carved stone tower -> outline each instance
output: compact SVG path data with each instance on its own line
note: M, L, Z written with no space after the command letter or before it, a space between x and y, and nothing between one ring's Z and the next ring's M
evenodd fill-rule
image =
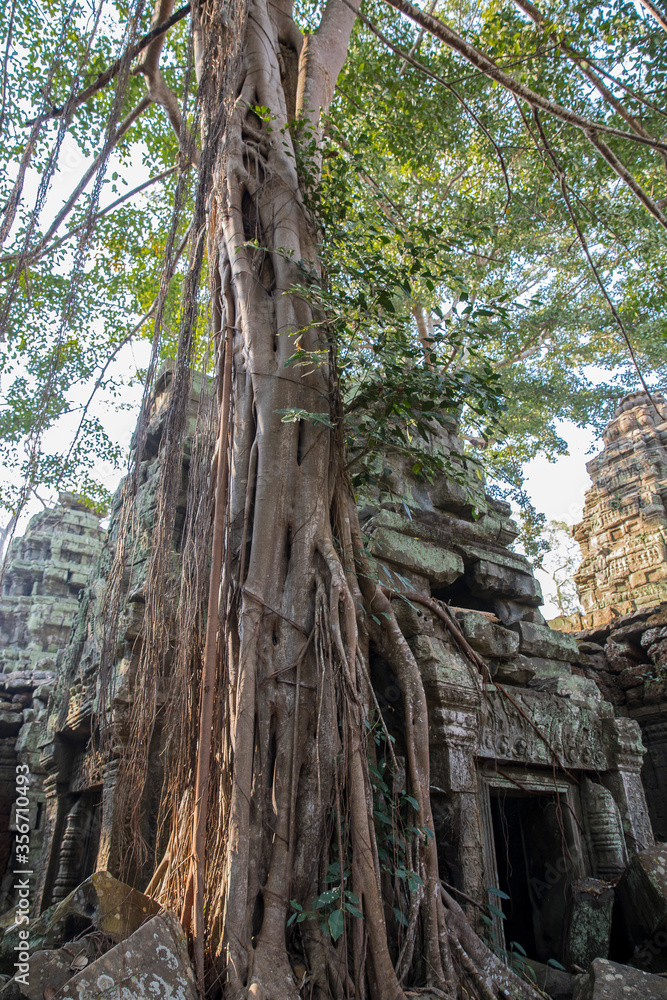
M659 393L653 394L654 406L645 391L628 395L620 402L613 419L604 431L604 450L586 466L594 485L587 493L582 521L573 528L573 535L581 547L583 562L574 577L585 614L579 628L598 626L631 612L656 605L667 598L667 402Z

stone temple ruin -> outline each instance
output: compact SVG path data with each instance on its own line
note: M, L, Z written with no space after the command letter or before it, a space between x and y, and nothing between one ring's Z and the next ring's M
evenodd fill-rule
M395 590L410 589L445 603L455 624L449 629L425 606L394 598L397 619L422 671L429 706L432 804L442 877L466 905L469 918L496 948L512 952L516 941L526 951L540 983L554 1000L667 996L667 851L655 842L667 837L667 687L659 676L667 647L667 578L653 554L665 540L667 423L652 418L643 396L624 399L605 437L606 451L589 466L594 479L583 524L576 528L585 558L578 578L586 615L551 629L538 611L543 599L527 559L509 549L518 532L507 505L485 493L479 460L466 454L453 422L436 442L459 472L428 483L415 478L399 455L386 454L383 476L393 501L366 505L360 512L367 548L380 579ZM48 711L26 716L41 727L30 737L30 767L40 781L41 833L33 845L34 905L41 918L34 969L67 940L63 927L105 926L110 950L100 959L112 984L125 981L115 956L123 933L104 924L105 901L124 913L124 931L139 947L143 921L183 951L178 932L142 892L133 892L131 905L120 904L112 829L116 759L101 759L94 737L94 713L100 697L99 664L104 627L103 590L120 513L116 502L105 547L88 582L70 645L47 672L58 672ZM156 394L136 513L139 539L125 577L125 604L114 669L117 705L128 712L143 614L142 579L149 553L164 405L169 389L169 373L164 373ZM399 689L388 665L377 656L371 664L373 685L400 757ZM6 666L20 661L37 681L45 665L32 652L30 662L17 650L30 628L27 604L10 629L3 624L2 679L15 676ZM87 972L49 958L66 996L84 996ZM11 798L0 799L1 865L12 871ZM15 937L10 914L0 946L0 971L10 973ZM147 843L157 851L153 800L145 803ZM161 732L154 737L154 795L159 793ZM19 729L5 735L7 757L21 753ZM194 996L183 956L179 997ZM146 889L151 866L136 873L136 890ZM470 651L485 662L486 679L471 665ZM28 601L18 568L10 579ZM43 706L43 690L35 683L32 697ZM636 575L630 587L620 579L626 570ZM637 535L646 535L643 563ZM80 587L78 575L64 581Z
M0 879L0 909L6 909L13 880L7 874L11 867L15 823L16 763L26 764L33 778L31 801L31 844L35 859L41 850L44 826L44 802L40 744L49 695L54 686L58 661L69 640L72 627L79 605L79 597L89 579L92 566L101 552L104 532L100 526L100 518L74 495L63 493L56 507L41 512L31 519L24 535L11 542L0 588Z
M573 534L582 550L582 564L574 577L584 612L580 622L581 629L602 625L630 612L652 607L667 599L667 403L660 394L654 394L652 401L643 391L624 397L603 435L604 450L586 466L594 485L587 493L583 521L574 527Z

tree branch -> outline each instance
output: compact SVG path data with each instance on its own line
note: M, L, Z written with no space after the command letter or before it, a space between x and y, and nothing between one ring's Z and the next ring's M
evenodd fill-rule
M543 96L516 80L497 66L490 58L465 40L440 20L422 11L407 0L385 0L388 4L406 16L438 38L451 49L457 52L489 78L501 84L507 90L526 102L532 107L540 109L559 119L584 131L594 130L652 147L658 150L667 151L667 143L632 134L616 128L592 121Z
M134 188L99 211L94 217L94 223L111 212L122 204L149 187L171 175L178 169L174 166L153 177ZM45 246L46 237L31 251L24 258L25 263L32 263L58 247L81 231L87 223L82 222L58 238L49 246ZM0 258L0 266L18 259L21 253L12 253ZM0 278L0 282L9 280L10 274L4 278Z
M559 43L560 49L567 57L587 78L606 101L617 112L636 134L649 139L654 138L633 115L629 112L600 78L590 67L588 57L572 48L562 38ZM537 7L528 0L514 0L515 4L530 17L540 29L544 29L545 19ZM661 152L663 160L667 166L667 153Z
M64 106L51 108L51 111L32 121L41 122L73 112L110 82L118 73L124 60L128 59L132 61L141 52L148 47L157 39L162 40L165 33L172 27L190 13L192 4L188 3L173 14L164 23L158 24L154 27L104 71L100 73L94 82L78 94L71 96Z
M543 146L553 165L553 171L558 180L562 195L569 215L576 232L585 255L597 283L623 336L629 351L634 366L642 386L657 413L661 413L647 385L635 355L633 347L626 329L618 311L606 289L591 255L587 242L573 208L569 197L564 170L546 136L539 115L538 110L534 108L533 115Z
M358 16L374 35L408 64L414 67L439 84L449 90L480 129L493 147L499 160L501 167L507 192L507 198L505 206L506 211L511 199L511 191L506 164L500 148L480 119L454 87L443 78L400 49L363 14L358 11ZM342 0L346 4L351 7L350 0Z
M665 16L651 0L639 0L639 1L645 9L663 29L667 32L667 19Z

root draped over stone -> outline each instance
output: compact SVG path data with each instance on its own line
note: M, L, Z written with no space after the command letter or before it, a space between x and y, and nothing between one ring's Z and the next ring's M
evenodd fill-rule
M195 63L202 73L202 151L191 259L190 299L202 259L205 216L220 417L213 474L205 497L201 473L188 496L183 565L197 580L181 576L179 619L189 625L170 642L161 623L158 655L177 666L156 672L155 648L142 654L135 685L148 716L134 739L132 765L120 779L126 800L139 808L148 778L146 762L158 711L160 682L167 686L164 731L186 735L166 742L161 848L149 888L162 903L177 907L192 938L199 988L235 1000L292 1000L306 996L322 1000L404 1000L408 987L431 997L525 998L536 995L482 944L440 881L434 835L402 832L415 877L402 899L409 912L408 928L392 927L391 878L378 853L372 772L379 745L394 753L370 680L371 643L396 673L404 707L407 788L421 827L432 832L427 704L420 672L387 597L374 581L366 561L354 499L344 471L343 416L336 384L336 357L325 321L310 301L295 292L306 269L315 282L323 280L317 254L318 235L296 166L303 129L294 126L295 117L319 132L320 110L328 109L354 21L355 9L344 0L328 0L318 31L302 39L287 3L250 0L228 9L218 0L194 5ZM183 330L165 448L182 446L193 339ZM146 587L154 616L163 605L166 557L164 552L152 560ZM165 477L158 506L163 543L173 529L175 484ZM196 545L203 518L214 511L209 584ZM298 346L318 360L305 367L286 365ZM160 19L169 16L169 4L159 3Z

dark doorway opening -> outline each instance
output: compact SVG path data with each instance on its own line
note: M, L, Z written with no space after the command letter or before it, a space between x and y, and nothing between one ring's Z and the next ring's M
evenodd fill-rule
M532 958L545 963L552 959L562 961L564 946L563 934L566 920L567 887L573 876L573 866L570 848L569 823L566 819L566 809L559 803L557 794L512 793L500 789L491 791L491 812L498 876L498 886L509 898L495 900L505 915L503 923L506 947L510 950L514 941Z

